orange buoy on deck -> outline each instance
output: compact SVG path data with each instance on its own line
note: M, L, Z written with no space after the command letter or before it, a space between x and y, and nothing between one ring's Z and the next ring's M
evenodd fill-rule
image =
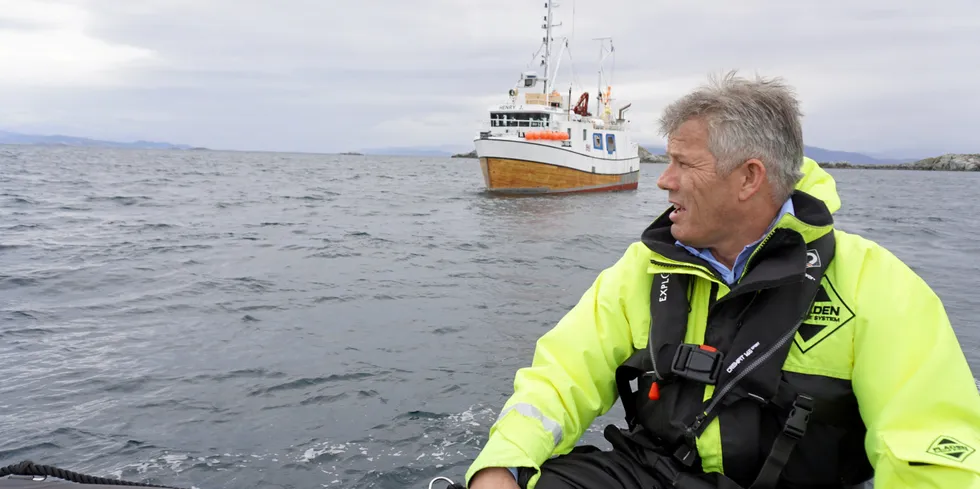
M565 132L559 131L552 131L533 131L525 132L524 137L527 140L553 140L557 141L569 139L569 135Z

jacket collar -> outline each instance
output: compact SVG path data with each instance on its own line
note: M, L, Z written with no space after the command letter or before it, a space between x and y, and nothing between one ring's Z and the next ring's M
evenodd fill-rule
M823 201L797 189L791 196L795 214L784 214L767 233L748 261L740 283L761 279L778 280L793 276L803 277L806 265L806 244L820 238L833 230L833 216ZM724 284L721 276L706 260L692 255L684 249L675 245L676 239L671 235L669 215L673 208L668 208L642 232L641 240L654 254L651 261L657 269L678 268L693 272L700 269L699 275L706 276ZM763 262L770 262L765 267L750 278L749 274Z

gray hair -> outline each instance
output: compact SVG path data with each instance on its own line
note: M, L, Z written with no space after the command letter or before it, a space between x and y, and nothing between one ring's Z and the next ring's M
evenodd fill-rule
M777 203L781 203L787 199L802 176L803 143L799 104L792 89L783 83L781 78L748 80L737 76L734 70L721 78L709 77L709 83L674 102L665 109L660 121L660 131L666 138L691 118L702 118L708 124L708 147L717 160L717 172L726 176L745 160L756 158L763 162Z

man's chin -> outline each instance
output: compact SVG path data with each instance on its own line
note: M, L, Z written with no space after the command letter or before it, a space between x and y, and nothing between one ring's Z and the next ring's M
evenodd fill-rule
M688 245L688 241L683 233L674 232L672 228L672 233L671 233L673 238L683 244Z
M683 226L676 223L672 223L670 229L672 237L677 240L683 242L686 235L684 232Z
M683 226L676 224L671 224L671 234L674 239L688 246L696 248L701 248L698 244L698 239L686 232L685 228Z

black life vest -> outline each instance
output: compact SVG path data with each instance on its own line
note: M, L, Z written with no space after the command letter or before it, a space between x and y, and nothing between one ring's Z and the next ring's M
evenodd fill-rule
M807 244L799 233L777 228L761 248L740 282L725 296L717 300L717 284L712 284L704 345L683 344L691 306L687 294L694 276L682 273L656 274L651 291L651 323L647 348L639 350L617 369L616 381L629 429L622 432L627 438L663 455L655 465L677 488L840 488L862 483L874 475L863 446L865 430L849 380L782 371L798 327L807 317L827 267L833 259L835 246L833 231ZM716 417L719 421L724 474L703 474L695 440ZM705 401L705 385L714 385L712 396ZM814 251L821 259L814 262Z

